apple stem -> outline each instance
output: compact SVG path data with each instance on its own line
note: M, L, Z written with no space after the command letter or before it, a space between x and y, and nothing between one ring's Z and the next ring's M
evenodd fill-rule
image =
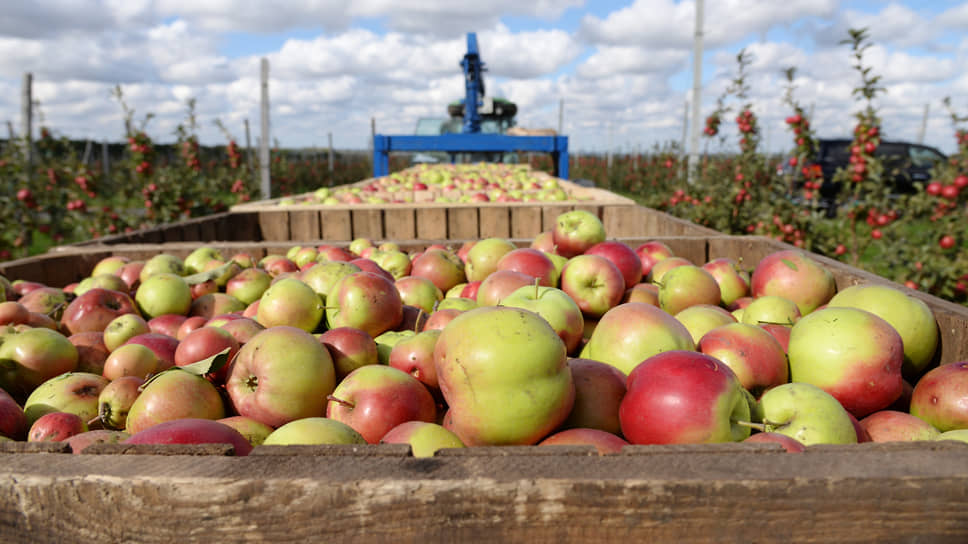
M415 334L420 332L421 324L421 319L425 314L423 308L419 308L417 317L416 318L414 326L414 332Z
M335 395L327 395L327 400L340 404L349 408L353 408L356 406L351 402L347 401L334 396Z
M534 284L535 298L536 299L538 298L539 292L539 288L540 280L539 278L535 278Z
M764 424L751 422L747 421L739 420L735 422L740 425L749 427L757 430L761 432L767 432L767 426Z

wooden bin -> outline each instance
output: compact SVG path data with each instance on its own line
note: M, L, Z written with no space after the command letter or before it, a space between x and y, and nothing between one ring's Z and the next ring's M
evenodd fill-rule
M649 542L967 542L968 533L968 444L953 441L808 447L803 454L788 454L775 444L736 444L626 447L620 454L599 456L589 447L484 447L442 451L432 458L412 458L406 445L258 447L247 457L232 457L231 446L148 446L102 445L80 455L71 455L62 443L0 443L0 542L209 542L214 541L571 542L635 540ZM162 252L185 256L200 243L79 247L71 253L52 254L0 264L0 271L12 278L77 280L101 258L116 253L138 259ZM658 238L695 263L727 255L753 264L768 253L791 246L761 237L682 237ZM940 363L968 360L968 309L909 289L934 310L941 329ZM223 242L211 244L225 252L247 251L256 256L280 252L298 241L282 242ZM886 280L814 255L832 271L839 287ZM404 249L418 249L431 241L410 241ZM633 246L644 238L622 240Z

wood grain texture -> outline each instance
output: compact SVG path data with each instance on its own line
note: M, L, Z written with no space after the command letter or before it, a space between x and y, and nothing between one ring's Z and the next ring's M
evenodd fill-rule
M353 240L353 236L351 212L348 210L319 210L322 239L329 241L349 241Z
M479 225L478 208L473 206L455 206L447 210L447 225L449 238L466 240L480 238Z
M437 239L440 240L453 239L454 237L448 235L447 209L443 207L420 207L416 209L416 235L418 239L431 240Z
M313 210L294 210L288 213L290 229L290 240L313 241L321 239L320 217L318 212Z
M968 446L957 441L903 445L862 445L811 448L799 455L742 446L634 447L620 454L600 457L571 451L555 454L556 448L476 448L455 454L422 459L391 454L342 456L322 455L225 457L221 456L14 454L0 456L0 542L200 542L381 541L404 542L686 542L965 542L968 538Z
M353 239L360 238L367 238L374 241L385 239L384 235L383 212L379 209L359 209L351 211L352 229L353 233L352 235Z
M284 212L276 212L258 212L260 231L264 240L271 241L290 240L289 222L288 213Z
M514 206L510 208L510 218L511 222L510 231L510 237L517 239L521 239L534 238L544 230L541 207L536 205L528 205L526 206Z
M395 208L389 207L384 211L385 233L385 239L397 241L414 239L417 235L415 214L415 210L409 207L403 208Z
M481 239L490 237L511 238L511 219L510 208L506 207L483 207L479 209L479 236Z

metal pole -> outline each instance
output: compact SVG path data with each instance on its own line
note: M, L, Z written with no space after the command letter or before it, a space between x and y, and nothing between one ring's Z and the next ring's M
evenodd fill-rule
M261 128L260 151L261 190L262 198L267 199L271 198L270 161L269 144L270 140L268 79L269 77L269 63L267 58L263 57L261 60Z
M250 175L252 175L253 164L252 157L252 152L250 130L249 122L248 118L244 119L245 138L245 142L246 164Z
M334 164L333 141L332 132L328 132L328 171L329 175L328 182L331 187L334 183Z
M692 183L698 167L699 159L701 112L702 65L703 51L703 24L704 0L696 0L696 7L694 36L692 114L691 140L689 162L689 182Z
M563 132L563 114L564 102L563 98L559 100L558 123L558 133L560 136Z
M21 111L22 125L22 134L24 141L24 156L27 176L30 177L33 159L32 148L32 74L28 72L24 74L22 89L22 107Z
M92 151L92 140L87 140L86 142L82 160L82 164L89 165Z
M928 120L929 115L930 107L929 103L926 103L924 109L922 121L917 141L919 144L923 144L926 132L926 127Z

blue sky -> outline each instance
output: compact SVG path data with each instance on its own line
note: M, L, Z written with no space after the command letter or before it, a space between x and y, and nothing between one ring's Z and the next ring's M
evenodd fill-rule
M381 133L410 133L419 117L442 116L447 103L463 95L459 61L465 50L465 32L475 31L487 66L487 91L516 101L519 125L536 128L557 126L559 99L565 102L564 131L578 151L604 151L611 130L613 146L625 149L665 145L681 139L684 101L691 99L694 0L581 1L551 0L457 3L450 0L288 0L283 3L254 3L243 0L155 0L88 0L80 11L73 0L8 0L0 26L0 118L19 124L21 74L33 72L39 111L54 132L80 138L119 140L122 136L120 108L108 91L119 82L137 117L152 112L147 131L158 141L171 141L175 126L184 120L186 99L196 99L200 138L206 143L224 143L226 137L213 125L218 119L239 139L245 118L257 125L259 58L270 59L271 138L288 147L321 146L331 132L337 148L367 148L371 117ZM963 116L968 110L968 2L951 0L882 2L842 0L706 0L702 112L708 115L736 72L735 55L745 46L755 59L749 74L754 110L760 117L768 150L781 151L793 144L782 120L790 113L783 101L782 67L797 66L796 99L815 111L814 125L824 137L850 133L851 115L861 107L849 95L858 79L850 67L848 47L837 44L851 27L869 26L872 40L867 60L889 90L878 102L889 138L914 140L919 136L925 105L930 108L925 143L953 151L952 127L940 100L950 95ZM725 126L726 141L709 143L711 149L735 150L734 127Z

